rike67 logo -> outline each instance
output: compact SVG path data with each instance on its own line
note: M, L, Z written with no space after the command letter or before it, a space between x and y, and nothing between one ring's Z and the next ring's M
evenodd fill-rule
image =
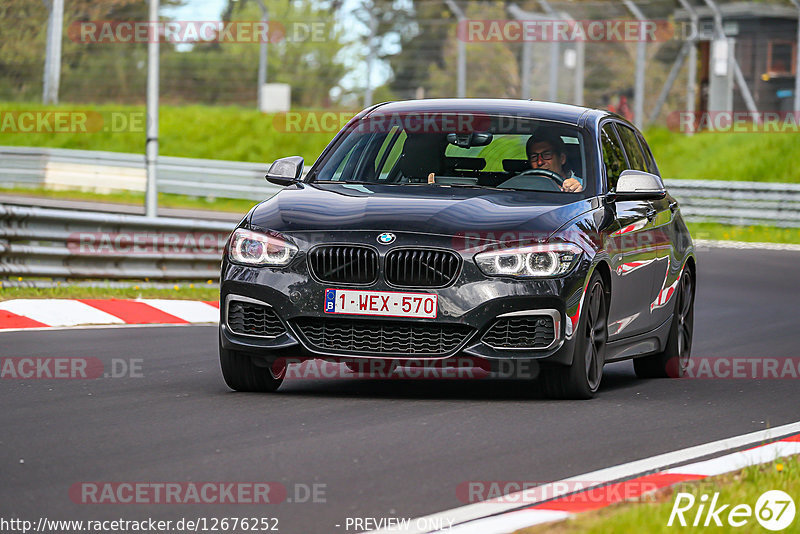
M704 493L697 497L693 494L682 492L677 493L669 518L667 526L696 527L722 526L726 524L732 527L737 528L750 524L754 518L764 528L771 531L782 531L794 523L796 508L793 499L785 492L778 490L770 490L762 494L757 500L754 507L748 504L739 504L725 503L721 501L719 492L715 492L712 496Z

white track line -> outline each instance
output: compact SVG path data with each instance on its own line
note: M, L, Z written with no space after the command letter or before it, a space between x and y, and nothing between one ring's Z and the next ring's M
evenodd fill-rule
M384 529L372 531L368 534L384 534L400 532L407 534L427 534L430 530L417 528L415 524L460 524L515 510L523 506L530 506L542 501L541 495L547 495L547 500L570 493L569 489L580 483L584 489L630 478L688 462L695 459L718 454L728 451L762 443L800 432L800 421L790 424L732 437L659 455L572 477L538 487L507 495L502 498L505 502L499 502L491 500L470 504L419 518L408 522L411 528L403 530L393 529Z
M664 471L669 474L689 474L707 476L714 476L742 469L748 466L771 462L778 458L800 454L800 442L776 442L749 450L741 451L717 458L690 464Z

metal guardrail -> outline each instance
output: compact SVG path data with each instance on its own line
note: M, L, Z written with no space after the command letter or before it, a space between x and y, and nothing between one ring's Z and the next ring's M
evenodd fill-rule
M201 280L218 281L222 249L235 223L203 220L123 215L67 210L0 205L0 278L13 277L36 277L62 279Z
M145 155L81 150L0 146L0 184L9 187L71 187L105 192L115 190L145 191ZM204 197L262 200L275 194L281 188L266 181L264 177L270 163L256 163L171 157L158 158L158 192Z
M681 212L686 219L697 222L704 221L746 226L758 224L781 227L800 227L800 184L767 182L716 181L713 180L666 180L666 185L671 194L681 203Z
M116 188L145 191L144 155L61 149L18 147L0 147L0 185L15 186L77 187L102 191ZM683 215L690 221L710 221L728 224L747 225L760 224L783 227L800 227L800 184L703 180L667 180L666 184L672 194L680 201ZM196 196L261 200L275 194L280 188L267 182L263 177L270 163L259 164L228 161L167 157L159 157L158 190L162 192Z

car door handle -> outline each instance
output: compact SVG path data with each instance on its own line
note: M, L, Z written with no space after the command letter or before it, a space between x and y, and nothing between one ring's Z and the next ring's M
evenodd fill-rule
M670 211L674 213L678 208L678 202L676 201L674 201L670 203L669 206Z
M649 209L645 214L645 215L649 221L651 221L655 218L657 214L657 210L653 209Z

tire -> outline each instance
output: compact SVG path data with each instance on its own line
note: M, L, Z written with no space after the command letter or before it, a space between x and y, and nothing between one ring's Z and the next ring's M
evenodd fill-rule
M695 288L693 275L689 269L685 269L679 283L676 297L674 314L664 351L656 354L634 359L634 369L638 378L679 378L684 376L690 360L693 331L694 289Z
M263 367L254 364L250 355L239 351L224 349L220 342L219 349L220 364L223 377L228 387L236 391L245 392L274 392L279 388L285 375L285 365L276 370L273 362L269 362Z
M602 280L598 273L593 273L587 288L583 312L576 332L577 336L572 364L568 366L554 366L542 370L542 384L544 392L549 398L564 399L588 399L594 397L601 383L608 332L607 321L607 312L608 306Z

